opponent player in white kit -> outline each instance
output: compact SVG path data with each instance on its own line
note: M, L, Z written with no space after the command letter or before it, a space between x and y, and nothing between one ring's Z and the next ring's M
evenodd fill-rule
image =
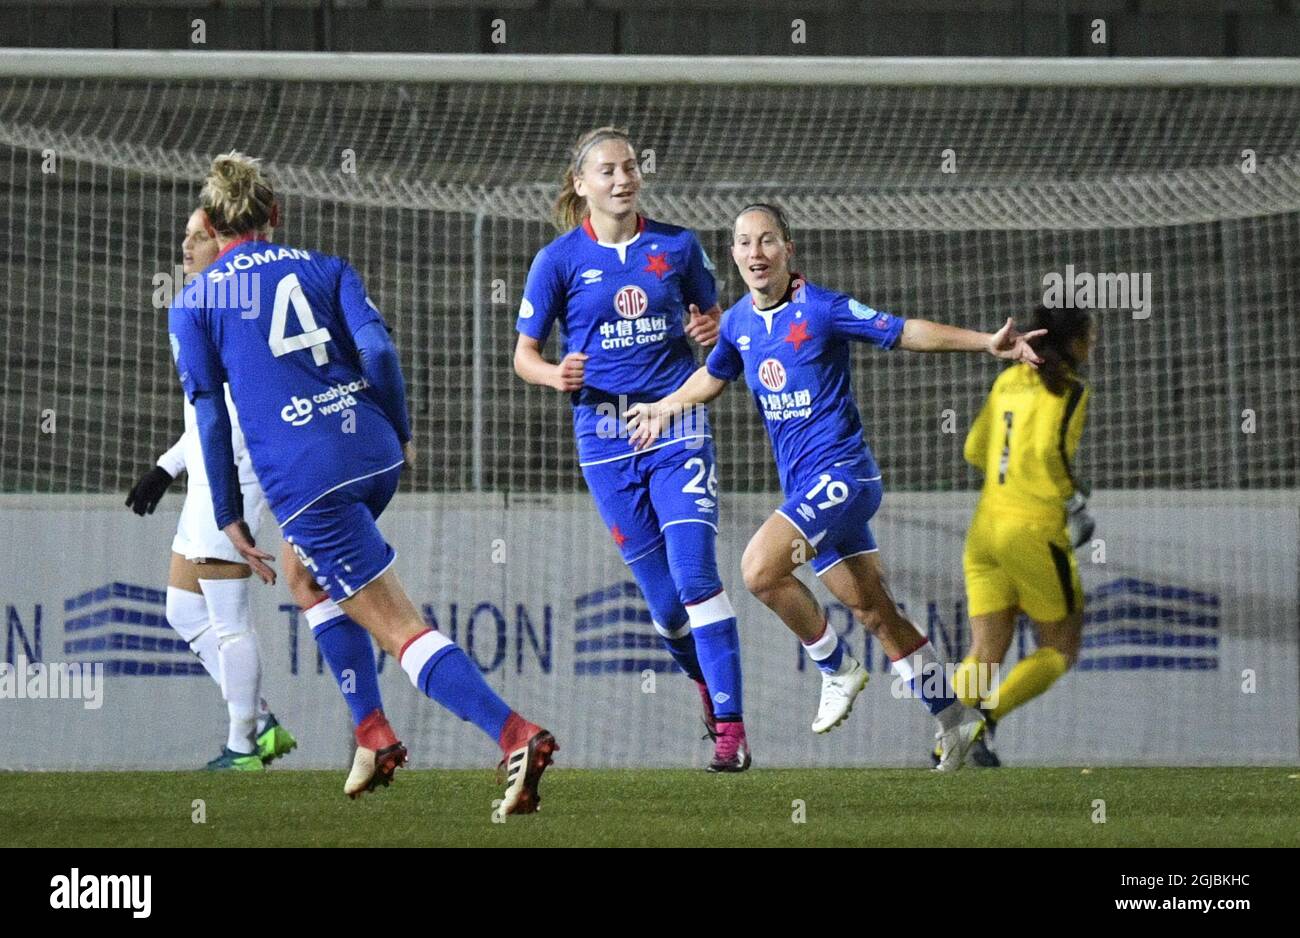
M271 714L260 694L261 663L248 600L251 570L223 532L216 526L193 406L187 398L184 402L185 433L133 487L125 503L141 516L153 512L169 485L183 472L189 472L189 486L173 543L166 606L167 621L195 653L222 690L229 712L228 738L221 754L206 765L209 770L261 771L264 765L296 748L296 740ZM226 395L245 517L256 537L267 503L251 464L228 388ZM203 270L217 258L218 244L208 232L202 208L189 216L182 245L184 274L188 277Z

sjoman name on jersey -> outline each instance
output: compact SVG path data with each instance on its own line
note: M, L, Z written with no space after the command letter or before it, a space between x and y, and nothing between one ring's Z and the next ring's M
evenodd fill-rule
M262 251L254 251L235 254L224 265L223 269L212 269L207 272L208 279L216 282L235 275L240 271L248 270L262 264L289 259L311 261L311 256L306 250L283 247L272 247Z

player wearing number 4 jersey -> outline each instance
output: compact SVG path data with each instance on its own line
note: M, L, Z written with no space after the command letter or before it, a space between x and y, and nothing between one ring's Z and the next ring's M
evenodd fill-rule
M715 341L719 312L711 267L693 232L645 218L636 212L641 180L634 148L623 131L604 126L582 135L572 149L556 214L562 235L538 253L529 272L517 323L515 370L525 380L571 394L581 470L603 519L645 597L654 626L677 663L696 683L704 704L706 726L715 746L711 772L742 772L751 762L743 719L739 649L735 616L718 573L715 552L718 511L716 466L706 413L678 424L649 452L638 453L631 448L623 418L627 404L658 399L684 381L696 367L687 337L706 347ZM557 322L563 331L564 359L557 365L544 360L540 351Z
M235 153L216 159L203 188L203 205L222 249L215 263L173 304L170 315L173 350L184 389L194 404L217 522L259 576L272 583L271 556L256 547L242 517L222 385L227 382L241 420L252 463L286 540L337 610L336 616L359 624L396 658L416 688L485 732L503 750L507 776L501 814L536 811L538 781L557 746L552 735L513 712L485 682L477 666L450 639L427 627L391 569L396 556L375 523L393 496L403 464L415 460L401 370L384 322L354 270L343 259L261 240L256 234L276 212L273 192L254 161ZM366 788L385 783L406 755L380 717L357 727L359 750L374 751L376 765L361 766Z
M211 770L253 770L296 747L296 740L260 705L256 722L256 753L249 756L245 736L249 709L261 703L256 691L261 672L248 609L247 579L252 571L225 533L217 526L200 442L195 406L185 399L186 434L133 489L127 503L140 514L152 511L176 474L188 470L190 484L175 540L167 613L169 622L189 643L220 684L232 714L230 736L221 754L207 765ZM366 631L346 617L319 588L287 544L283 559L291 593L302 608L323 656L341 685L345 675L350 678L345 696L359 741L353 768L344 790L353 797L387 782L392 760L401 747L384 718L373 647ZM226 398L233 429L232 442L250 535L255 538L266 501L255 475L227 388ZM217 233L201 207L190 215L183 244L185 275L197 275L215 263L219 252ZM265 225L256 234L267 243L280 214L273 203Z
M867 670L847 654L812 593L793 573L808 558L826 586L882 644L897 671L935 718L943 754L940 771L957 770L984 728L979 714L957 700L944 679L937 651L901 613L888 590L869 523L882 499L881 475L866 441L850 382L850 341L921 351L985 351L1004 358L1034 363L1039 359L1010 320L995 336L879 312L845 295L814 285L789 269L795 246L783 213L775 205L754 204L741 211L734 224L733 258L750 292L724 314L719 340L706 364L664 400L632 408L628 421L636 447L650 446L665 424L686 409L715 399L729 383L743 374L767 426L786 500L751 539L741 563L747 587L797 635L822 674L822 696L812 730L825 733L844 721L867 680Z

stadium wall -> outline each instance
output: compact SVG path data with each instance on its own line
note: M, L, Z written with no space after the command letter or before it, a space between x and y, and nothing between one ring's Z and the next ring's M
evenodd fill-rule
M1012 764L1290 764L1300 758L1300 668L1297 595L1300 572L1300 515L1295 492L1108 491L1094 494L1099 541L1079 554L1089 612L1080 664L1050 693L1005 722L997 743ZM655 641L645 609L585 495L527 496L402 494L381 522L398 551L397 571L430 622L460 641L511 704L551 727L563 743L562 764L573 766L703 766L710 748L699 742L698 698ZM196 767L211 756L224 732L224 708L213 685L164 621L167 552L181 503L174 495L146 520L127 513L117 496L0 495L5 678L0 680L0 769L179 769ZM759 766L920 765L930 742L930 723L916 701L890 699L895 682L878 646L864 649L864 634L841 606L829 608L855 655L867 654L872 680L848 724L824 738L808 731L818 695L818 674L801 663L795 640L743 589L738 564L746 539L773 507L772 495L725 495L719 557L742 627L747 722ZM889 494L875 525L896 597L950 658L969 642L961 585L961 544L975 499L970 493ZM264 657L264 695L302 744L287 762L297 768L342 768L351 756L346 708L284 586L253 585L254 605ZM418 766L473 767L494 763L497 754L476 732L417 695L393 660L381 660L381 684L390 714ZM94 661L106 669L98 708L85 699L35 699L16 690L17 667L33 662ZM1035 646L1022 625L1006 667ZM279 540L268 517L261 544L278 552Z

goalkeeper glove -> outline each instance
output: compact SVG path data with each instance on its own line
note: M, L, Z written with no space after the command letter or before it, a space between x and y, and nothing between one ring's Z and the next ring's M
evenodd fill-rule
M154 466L144 475L139 480L128 494L125 504L138 515L152 514L169 486L175 478L160 466Z
M1076 491L1066 503L1068 536L1073 549L1079 548L1091 539L1096 527L1095 521L1087 510L1087 499L1081 492Z

